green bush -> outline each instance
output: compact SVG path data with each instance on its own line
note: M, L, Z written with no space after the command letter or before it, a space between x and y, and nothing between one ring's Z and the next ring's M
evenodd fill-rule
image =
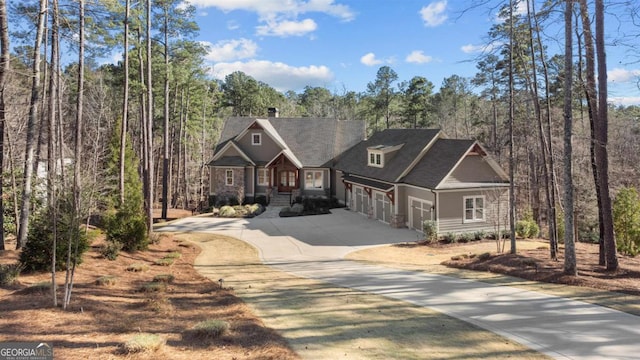
M521 220L516 223L516 232L517 236L527 239L530 238L534 238L538 236L540 232L540 229L537 223L533 220Z
M478 241L483 240L486 236L486 235L484 231L476 231L473 235L473 237L472 241Z
M103 286L112 286L116 284L117 280L116 276L106 275L108 276L102 276L96 280L96 285Z
M614 232L615 230L618 251L631 256L636 256L640 251L640 197L635 188L624 188L619 191L616 197L613 204Z
M474 239L474 238L473 234L467 233L463 233L458 235L458 242L462 243L466 243Z
M105 229L107 241L114 242L119 242L122 246L122 250L129 252L148 249L150 241L147 233L146 218L141 208L133 208L126 204L119 209L106 214L105 219Z
M20 274L23 269L23 265L19 263L13 264L0 264L0 286L13 285L17 280Z
M429 241L430 242L435 242L437 239L437 229L436 222L431 220L425 220L422 225L424 234L425 236L425 240Z
M456 243L457 241L457 235L453 233L448 233L444 235L443 236L442 238L445 243Z
M162 283L171 284L175 279L174 275L170 274L158 274L160 275L156 275L153 279L154 282L158 282Z
M139 333L129 337L129 338L122 346L122 351L125 353L131 353L152 352L156 351L162 348L166 342L163 338L158 335L154 334L143 333Z
M108 241L101 247L100 251L101 255L105 258L109 260L116 260L119 255L120 251L122 250L123 246L120 242L116 241Z
M26 244L23 248L20 254L20 262L24 267L24 271L51 271L51 264L54 252L52 248L54 236L54 224L53 217L47 212L43 212L35 217L30 226ZM57 234L55 256L56 254L56 270L65 270L69 246L69 239L77 239L77 244L71 243L71 261L75 260L76 264L81 264L83 255L89 248L90 240L86 235L85 231L78 227L74 228L71 225L70 216L61 213L57 220Z
M222 206L219 211L219 216L224 217L232 217L236 216L236 211L232 206L226 205L224 206Z
M230 325L225 321L221 320L206 320L201 322L200 322L193 327L192 332L195 337L203 339L211 339L219 337L227 331Z

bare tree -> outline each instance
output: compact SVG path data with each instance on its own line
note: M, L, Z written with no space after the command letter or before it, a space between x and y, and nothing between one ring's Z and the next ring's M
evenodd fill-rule
M5 0L0 0L0 177L4 172L4 134L6 118L5 94L6 82L6 78L10 70L10 49L7 13L6 4ZM4 231L2 230L4 227L4 214L3 191L2 186L0 186L0 231L0 251L5 250Z
M603 0L595 0L595 7L596 33L596 51L598 70L598 115L595 128L596 139L595 146L597 172L598 180L601 193L604 246L606 258L606 269L612 271L616 270L618 266L616 243L614 235L613 226L612 204L609 189L609 177L608 152L607 148L608 138L608 109L607 98L608 94L605 43L604 38L604 5Z
M565 245L565 251L564 270L565 274L577 276L577 269L574 236L574 217L573 210L574 206L572 170L572 135L573 127L572 104L573 53L572 44L572 28L573 6L574 0L565 0L564 22L565 28L565 55L564 62L565 68L564 91L564 155L565 159L564 166L564 197Z
M23 175L23 185L20 214L17 243L16 248L21 248L26 244L28 231L31 202L35 152L35 134L38 118L38 108L40 100L41 45L42 45L45 23L45 16L47 5L47 0L40 0L39 2L37 26L35 42L33 50L32 77L31 96L30 100L26 142L24 170Z
M514 89L514 18L513 13L514 1L510 0L509 5L510 26L509 35L509 140L509 179L510 183L509 194L509 214L510 228L511 248L510 250L512 254L516 253L515 217L516 208L515 199L515 173L514 136L514 118L515 116Z
M147 155L146 171L144 181L146 184L146 209L148 233L152 235L153 229L153 213L154 191L154 170L153 147L153 98L152 75L152 38L151 36L152 4L151 0L146 0L146 52L147 90L147 107L145 123L146 131L146 145L144 151Z
M129 32L130 10L130 0L126 0L125 5L124 32L123 36L124 48L123 56L124 76L123 92L122 115L122 119L120 139L119 185L120 199L120 206L125 202L125 157L127 136L128 124L128 114L129 82Z

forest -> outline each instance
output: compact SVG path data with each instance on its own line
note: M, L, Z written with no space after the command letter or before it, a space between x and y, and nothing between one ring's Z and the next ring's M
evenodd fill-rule
M41 261L41 269L72 269L83 238L80 225L101 220L107 229L107 237L124 250L143 248L153 229L154 208L166 219L168 208L188 208L208 202L208 164L224 120L231 116L266 116L268 107L278 107L281 117L336 118L343 120L366 120L370 134L384 128L441 128L451 138L476 138L509 173L512 180L512 223L530 218L543 228L542 236L551 240L550 257L557 256L557 243L563 243L570 254L572 240L601 243L601 265L615 271L617 251L634 256L640 249L640 202L636 190L640 185L640 106L615 106L608 102L602 0L552 1L540 5L535 1L509 1L500 3L500 16L506 20L495 24L487 33L488 42L501 45L475 59L477 74L471 78L451 75L436 85L424 74L401 80L391 66L382 66L363 92L307 86L299 92L280 92L242 72L231 73L222 80L212 78L206 58L207 48L194 39L199 30L194 18L195 9L179 0L33 0L18 2L0 1L0 158L3 176L0 213L3 230L0 251L9 238L29 256L38 257L34 248L53 247ZM564 39L550 39L544 27L559 23L564 26ZM639 5L629 1L623 21L636 21ZM115 63L98 63L114 51L122 51L122 58ZM562 42L564 53L551 53L550 43ZM575 260L565 260L567 273L575 273ZM619 42L630 41L639 34L626 34ZM518 6L528 9L524 14L513 10Z

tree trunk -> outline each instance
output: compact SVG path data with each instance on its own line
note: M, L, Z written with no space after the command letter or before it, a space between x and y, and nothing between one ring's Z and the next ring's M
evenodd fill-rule
M596 35L596 51L598 71L598 115L595 128L596 132L596 163L598 170L598 179L600 186L602 205L602 216L605 256L606 254L606 269L610 271L617 270L618 266L617 250L613 227L612 205L609 190L608 157L608 152L607 148L608 140L608 107L607 98L608 97L606 59L604 33L604 7L603 0L595 0L595 7Z
M6 4L5 0L0 0L0 176L3 176L4 172L4 134L6 118L5 94L6 82L6 78L10 70L10 48L8 28L8 22ZM0 185L0 229L4 229L4 212L3 191L3 187ZM4 231L0 231L0 251L5 251L5 246Z
M28 231L30 212L34 164L35 138L35 132L38 121L38 109L40 98L40 78L41 56L41 47L43 39L44 27L44 21L47 4L47 0L40 0L36 36L33 52L32 77L31 95L29 109L29 115L27 125L27 131L24 168L23 177L23 186L18 234L16 248L19 249L26 245Z
M148 166L145 179L143 180L147 183L146 192L146 200L147 229L150 236L153 231L153 214L154 192L154 181L153 177L154 173L153 144L153 98L152 75L152 57L151 16L152 0L146 0L146 7L147 12L146 17L146 40L147 88L147 107L146 131L147 139L145 152L147 152Z
M125 11L123 43L124 51L123 57L124 75L123 93L122 114L122 119L120 139L119 180L120 206L123 206L125 199L125 160L126 146L128 127L128 109L129 87L129 28L130 6L130 0L126 0L125 5Z
M169 194L169 152L169 96L170 92L169 87L169 75L170 71L169 62L169 51L168 20L169 16L168 11L168 4L164 3L164 63L165 67L164 88L164 133L163 137L164 145L163 161L162 184L162 219L167 219L167 215Z
M509 192L509 213L510 231L511 247L510 252L514 255L516 252L515 217L515 168L514 145L514 104L514 66L513 62L514 58L514 34L513 23L514 19L513 14L513 6L515 6L513 0L510 0L510 27L509 60L509 140L509 162L510 166L509 173L509 179L510 183Z
M573 211L574 207L572 169L572 129L573 125L572 108L572 87L573 67L572 30L573 0L565 0L565 10L564 14L565 28L565 52L564 107L564 155L565 159L564 168L564 205L565 235L565 248L564 273L573 276L577 276L577 269L574 239L574 216Z

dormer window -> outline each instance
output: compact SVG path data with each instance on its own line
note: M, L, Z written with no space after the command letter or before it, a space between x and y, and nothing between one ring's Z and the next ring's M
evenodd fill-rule
M261 145L261 133L252 133L251 136L252 141L252 145L259 146L257 145Z
M369 166L377 167L381 168L384 166L384 162L383 153L379 151L377 151L369 150Z

